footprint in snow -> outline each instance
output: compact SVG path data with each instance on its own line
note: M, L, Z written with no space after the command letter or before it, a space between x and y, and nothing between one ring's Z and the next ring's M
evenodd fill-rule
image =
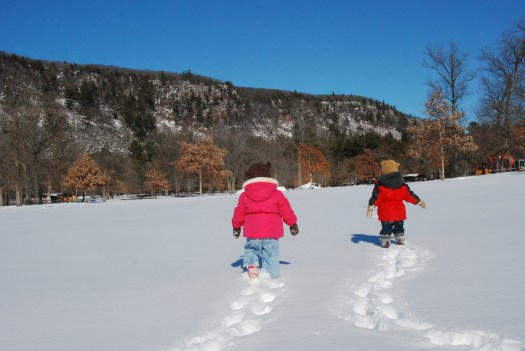
M284 283L278 279L270 279L269 275L262 271L260 277L255 279L250 279L247 274L243 274L243 279L249 284L242 288L236 295L236 297L229 305L231 312L220 320L212 329L203 335L186 340L183 347L176 348L172 351L220 351L233 344L236 338L252 334L260 331L263 327L263 316L271 312L272 308L271 303L277 298L279 293L284 286Z
M428 250L415 246L393 246L387 250L382 249L377 271L371 275L367 281L353 290L355 297L353 301L352 314L343 319L351 321L358 327L382 331L391 330L405 330L418 332L421 340L439 346L461 346L477 350L488 351L525 351L525 346L522 342L491 333L481 331L447 330L437 328L430 324L420 320L409 313L404 313L398 310L395 303L396 297L392 294L391 289L397 279L410 273L422 270L425 266L431 255Z

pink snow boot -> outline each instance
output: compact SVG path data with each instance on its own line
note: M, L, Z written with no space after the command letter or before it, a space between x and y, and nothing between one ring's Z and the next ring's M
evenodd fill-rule
M257 278L259 275L259 270L257 266L249 266L248 269L248 276L253 279L253 278Z

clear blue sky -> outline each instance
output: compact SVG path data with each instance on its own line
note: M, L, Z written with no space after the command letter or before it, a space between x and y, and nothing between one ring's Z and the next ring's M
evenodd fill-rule
M445 45L451 40L470 55L469 67L478 67L477 57L481 48L496 44L500 36L525 14L525 0L359 0L170 0L157 1L137 0L86 0L82 1L34 0L0 0L0 50L33 58L82 64L102 64L129 68L178 72L190 70L194 73L233 83L237 86L280 89L315 94L355 94L381 100L407 113L422 117L427 93L426 80L432 76L432 71L421 67L425 48L429 43ZM473 85L473 95L464 107L469 113L477 98L477 90Z

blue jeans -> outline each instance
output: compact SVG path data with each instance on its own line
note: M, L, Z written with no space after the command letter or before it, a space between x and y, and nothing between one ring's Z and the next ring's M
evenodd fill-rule
M384 221L381 222L382 228L379 235L382 237L390 237L392 233L396 237L400 237L404 236L404 221L382 222Z
M246 268L253 265L260 267L270 274L271 278L276 278L280 276L279 257L280 253L279 246L279 239L247 239L245 246L244 245L245 251L243 259L243 267Z

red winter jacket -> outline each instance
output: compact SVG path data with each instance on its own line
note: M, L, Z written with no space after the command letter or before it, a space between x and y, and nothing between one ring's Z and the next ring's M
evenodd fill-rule
M277 189L278 183L274 178L258 177L248 180L243 184L244 192L240 195L237 206L234 211L232 222L234 228L244 227L243 232L244 237L252 239L277 239L284 236L283 221L289 226L296 224L297 218L287 199L282 192Z
M378 206L378 213L379 221L389 222L392 221L400 221L406 219L406 209L403 201L405 201L416 205L420 200L418 196L412 192L407 184L405 184L400 172L395 172L381 176L375 185L368 205Z

